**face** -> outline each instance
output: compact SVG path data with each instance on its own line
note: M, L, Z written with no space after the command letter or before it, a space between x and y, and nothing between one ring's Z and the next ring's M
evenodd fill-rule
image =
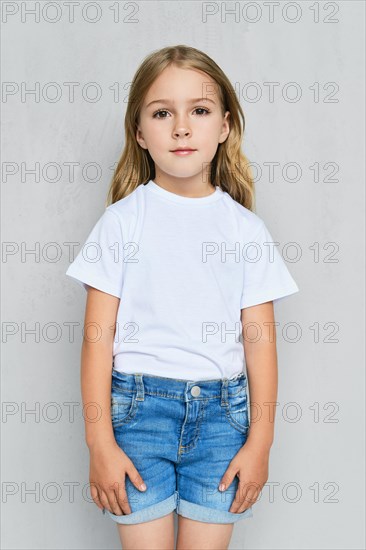
M189 69L181 69L171 65L164 70L150 87L142 106L136 138L141 147L148 150L155 164L156 182L171 188L175 186L189 190L204 190L210 186L209 172L210 164L215 155L219 144L225 141L229 133L229 110L223 115L215 81L205 73ZM189 153L173 153L178 148L194 149Z

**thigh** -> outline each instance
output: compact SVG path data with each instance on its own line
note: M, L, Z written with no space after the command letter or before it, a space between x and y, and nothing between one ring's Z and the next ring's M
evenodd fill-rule
M174 516L172 511L171 513L161 518L150 521L142 524L134 525L129 525L117 524L120 539L123 550L174 550Z
M115 388L112 392L111 413L112 423L115 439L118 445L130 459L146 484L147 491L139 491L126 474L125 479L125 487L127 499L131 510L130 514L117 516L105 510L105 514L118 523L130 526L150 522L164 517L172 512L176 507L176 476L174 463L169 460L165 453L165 444L169 438L163 437L160 428L165 421L154 397L146 395L144 400L137 399L136 392L127 390L121 391Z
M216 524L204 523L180 516L178 516L178 530L176 550L205 550L203 549L225 550L229 547L234 525L233 523L227 524Z
M197 418L197 425L190 431L191 436L186 442L177 467L177 478L179 498L178 505L178 514L190 519L211 524L228 524L253 515L251 507L241 513L233 513L229 511L235 498L239 483L237 476L224 492L220 492L218 488L220 482L231 461L245 443L248 435L247 391L243 388L229 399L229 407L223 406L220 399L211 399L201 403L201 410Z

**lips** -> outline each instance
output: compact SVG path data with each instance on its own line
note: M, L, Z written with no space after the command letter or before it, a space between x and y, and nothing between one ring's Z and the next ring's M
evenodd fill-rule
M196 150L190 149L177 149L172 151L175 155L180 156L187 156L193 153L194 152L196 152Z
M177 148L177 149L170 151L172 152L187 151L195 151L195 149L187 148Z

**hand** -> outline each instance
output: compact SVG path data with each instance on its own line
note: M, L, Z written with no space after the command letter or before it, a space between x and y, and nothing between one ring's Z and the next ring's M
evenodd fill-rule
M126 474L137 489L142 491L146 490L146 486L139 473L130 459L117 444L109 444L90 451L90 473L91 495L95 503L101 510L105 508L115 515L130 514L131 510L128 501L125 488L125 478Z
M250 445L248 440L231 461L220 483L219 489L224 491L230 486L236 474L239 479L239 485L233 502L229 511L233 513L242 513L253 505L257 500L261 490L268 478L269 450L255 445ZM220 489L222 483L225 489Z

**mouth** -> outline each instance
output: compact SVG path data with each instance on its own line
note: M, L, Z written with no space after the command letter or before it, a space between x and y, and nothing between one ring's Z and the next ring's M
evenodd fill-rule
M171 152L175 153L175 154L183 156L188 155L198 150L187 148L183 148L185 149L180 149L172 150Z

